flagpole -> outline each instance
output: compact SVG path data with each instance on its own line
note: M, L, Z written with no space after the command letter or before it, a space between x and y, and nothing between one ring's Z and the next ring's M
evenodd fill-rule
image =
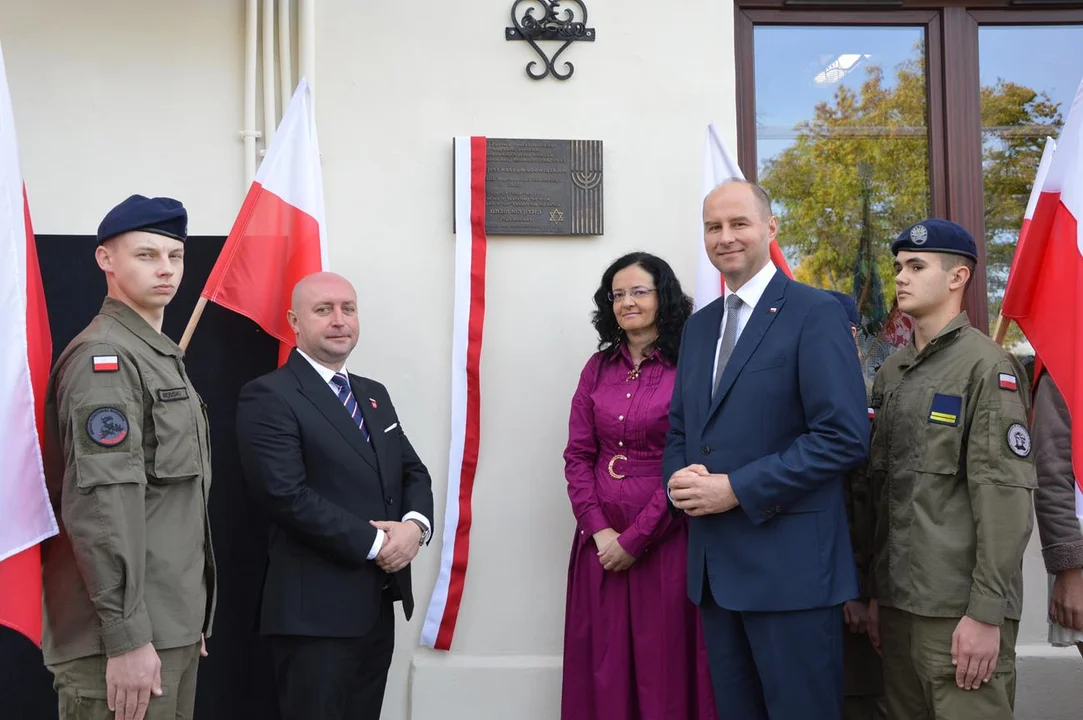
M196 305L179 343L179 347L183 350L186 350L188 345L202 315L207 303L207 298L201 296Z
M1011 319L1004 316L1002 312L1000 312L997 319L993 336L993 340L999 345L1003 346L1005 341L1006 335L1011 323Z

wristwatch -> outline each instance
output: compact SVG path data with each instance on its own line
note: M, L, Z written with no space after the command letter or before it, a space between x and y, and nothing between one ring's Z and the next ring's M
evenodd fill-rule
M426 537L428 534L428 530L423 523L415 518L410 518L408 521L413 523L417 525L421 531L421 535L419 539L419 547L425 544Z

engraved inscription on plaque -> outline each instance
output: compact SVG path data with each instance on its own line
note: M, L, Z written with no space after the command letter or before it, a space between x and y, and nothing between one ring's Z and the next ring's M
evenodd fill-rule
M500 139L488 138L486 142L486 193L485 222L487 235L602 235L603 226L602 141L519 139Z

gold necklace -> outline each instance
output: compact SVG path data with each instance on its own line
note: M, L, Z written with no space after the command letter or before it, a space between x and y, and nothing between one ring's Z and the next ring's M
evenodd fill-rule
M654 348L653 343L644 348L643 352L643 356L639 363L635 364L632 370L628 371L627 381L636 381L640 374L640 367L644 361L653 356L656 348Z

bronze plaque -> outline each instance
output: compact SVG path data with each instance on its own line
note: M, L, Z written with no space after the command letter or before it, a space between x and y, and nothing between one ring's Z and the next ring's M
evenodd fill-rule
M602 235L603 226L602 142L577 140L505 139L488 138L486 142L486 193L485 214L487 235Z

